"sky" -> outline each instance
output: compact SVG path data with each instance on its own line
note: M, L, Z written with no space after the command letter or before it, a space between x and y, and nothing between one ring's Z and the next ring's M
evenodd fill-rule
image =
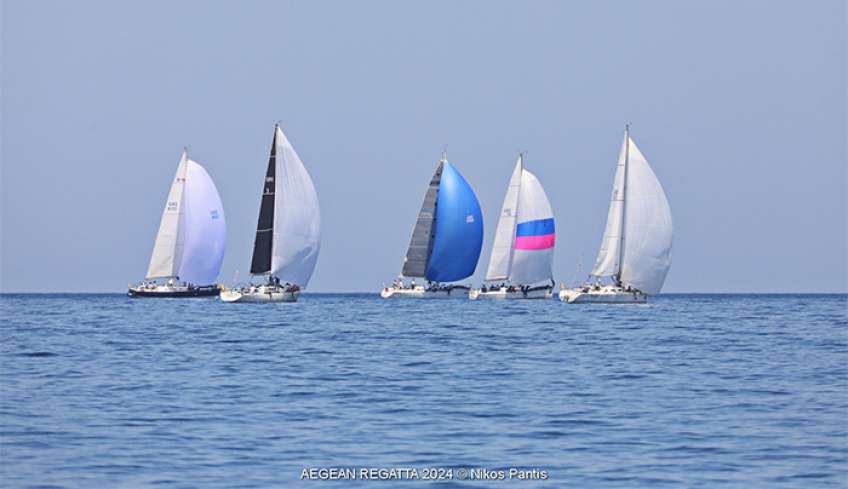
M848 61L845 1L469 1L148 2L4 0L0 9L2 60L0 64L0 292L119 292L144 277L164 204L183 146L208 170L220 190L227 221L227 249L220 281L230 283L238 269L243 279L249 267L261 190L274 124L278 120L313 177L322 207L322 249L309 291L375 291L398 274L425 190L443 149L476 191L484 212L484 245L473 283L482 281L503 196L519 150L526 152L525 164L544 184L558 222L554 277L572 284L582 261L581 279L593 264L601 241L624 123L630 122L632 135L665 188L674 218L673 262L663 292L845 292L848 288L848 126Z

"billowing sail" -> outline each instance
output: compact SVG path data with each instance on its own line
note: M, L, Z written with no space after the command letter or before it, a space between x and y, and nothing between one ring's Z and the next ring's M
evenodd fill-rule
M272 251L270 273L282 281L298 285L302 288L306 288L314 270L320 249L320 210L316 191L311 179L298 155L279 127L275 128L276 165L274 179L276 185L274 195Z
M436 199L435 229L432 247L427 264L425 277L429 280L437 282L447 282L459 280L469 277L474 273L481 251L483 236L483 226L482 215L479 203L471 187L458 171L448 162L444 161Z
M277 137L275 131L264 182L253 252L250 273L255 274L264 274L270 272L271 268L272 245L273 239L275 191L276 185L275 181L276 169Z
M184 214L183 198L188 162L187 153L183 152L164 208L150 261L146 279L169 278L178 276L183 255L184 233L182 222Z
M523 170L523 160L520 155L509 182L499 219L485 280L505 280L509 278L512 261L516 222L518 215L518 202Z
M542 186L536 176L525 169L522 173L518 202L518 213L511 270L509 276L510 281L515 284L532 284L544 281L550 280L552 276L552 265L555 240L555 224L551 206Z
M598 258L592 271L593 276L618 276L621 284L634 287L648 294L655 294L660 291L670 266L673 228L670 207L661 185L644 157L626 131L618 163L606 228Z
M621 239L624 205L623 206L626 150L626 140L622 145L618 161L606 226L599 253L591 274L595 276L613 276L618 274L620 270L619 264Z
M441 160L431 180L419 213L410 241L403 265L402 274L407 277L422 277L426 275L427 266L433 243L436 202L442 174L444 162Z
M216 186L204 168L194 161L188 160L183 201L184 215L183 219L184 239L183 253L178 274L181 280L198 285L214 284L220 271L226 244L226 227L223 207Z
M671 256L673 228L670 206L660 183L645 158L630 138L629 151L628 180L627 184L623 263L621 269L621 282L626 285L630 285L648 294L656 294L660 292L671 263Z

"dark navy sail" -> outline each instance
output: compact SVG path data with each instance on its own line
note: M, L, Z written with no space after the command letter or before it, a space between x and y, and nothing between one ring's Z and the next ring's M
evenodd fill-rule
M473 190L460 173L447 160L443 164L436 202L435 230L432 247L427 264L426 279L437 282L447 282L461 280L473 275L480 255L483 238L483 223L480 205Z
M272 146L262 194L260 209L250 272L252 274L261 274L268 273L271 269L273 242L274 210L275 198L276 140L276 127L275 136L272 142Z

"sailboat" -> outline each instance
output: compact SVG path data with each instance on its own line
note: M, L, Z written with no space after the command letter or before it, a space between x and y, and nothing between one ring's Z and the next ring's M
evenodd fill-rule
M518 160L508 185L499 220L486 277L489 284L469 292L469 299L487 298L504 299L551 299L555 283L552 277L552 265L555 240L555 224L551 206L544 190L536 176L524 168L523 155L519 154Z
M660 292L671 264L671 256L673 228L670 206L660 183L647 161L629 134L629 126L626 127L615 178L606 227L599 254L588 281L583 286L559 291L560 299L569 303L645 303L649 296Z
M314 185L301 160L279 126L275 125L274 134L264 184L250 270L251 276L264 276L268 278L264 283L247 285L222 290L220 298L225 302L296 302L301 290L306 288L315 268L320 249L320 209Z
M216 282L225 251L226 227L222 204L214 182L202 166L189 158L186 150L182 154L163 212L145 280L140 283L128 286L128 296L133 297L193 297L219 295L219 287Z
M470 289L468 285L448 284L474 275L482 246L483 226L481 209L474 191L457 169L447 160L447 156L443 153L424 198L403 264L402 273L390 287L383 286L381 297L437 298L466 297ZM426 285L414 282L416 278L426 281ZM412 279L408 285L404 281L404 276Z

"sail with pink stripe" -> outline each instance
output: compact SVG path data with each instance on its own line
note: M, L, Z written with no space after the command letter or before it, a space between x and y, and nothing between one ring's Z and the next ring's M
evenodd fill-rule
M523 157L520 155L506 194L489 264L486 280L507 280L516 285L528 285L551 280L553 253L555 242L555 224L551 206L538 178L523 167Z
M519 223L516 228L515 248L527 250L539 250L551 248L555 245L555 227L553 218L549 218Z

